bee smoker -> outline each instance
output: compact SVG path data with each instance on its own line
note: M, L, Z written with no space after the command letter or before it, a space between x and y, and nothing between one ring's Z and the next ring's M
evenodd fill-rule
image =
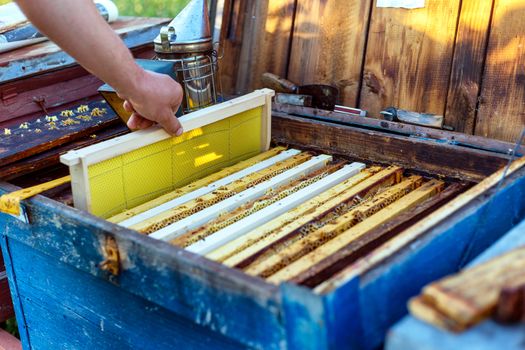
M154 49L157 55L156 60L173 62L174 78L182 85L184 92L182 107L183 113L188 113L217 103L218 95L217 80L217 72L218 68L216 52L213 47L207 5L207 0L192 0L169 24L161 28L160 32L154 41Z
M217 103L220 93L218 86L218 58L213 46L206 0L192 0L169 24L161 28L159 35L154 40L154 49L157 56L153 59L136 59L137 64L148 70L169 75L183 86L184 96L181 107L177 113L177 116L201 109ZM111 86L104 84L98 90L115 112L126 123L132 114L123 109L123 102Z

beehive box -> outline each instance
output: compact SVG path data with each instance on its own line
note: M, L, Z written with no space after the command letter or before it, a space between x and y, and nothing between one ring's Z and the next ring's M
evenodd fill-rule
M161 241L156 240L71 207L67 189L24 201L30 223L2 214L0 220L3 227L2 246L23 342L27 348L239 348L282 349L373 348L381 344L388 327L405 313L405 301L426 283L454 270L474 256L525 216L525 206L522 202L525 186L523 161L515 162L501 182L502 173L490 176L507 164L509 144L456 134L413 128L392 123L352 118L338 113L325 113L313 110L291 110L281 106L273 113L272 138L274 143L369 164L396 164L414 173L439 175L450 182L468 182L471 188L421 221L413 220L393 238L376 246L367 246L356 261L350 262L314 288L291 283L272 284ZM12 177L16 184L25 184L42 179L40 172L23 177ZM15 189L12 184L2 183L1 193ZM109 263L116 263L117 271L102 268ZM58 103L55 107L68 107L69 102Z

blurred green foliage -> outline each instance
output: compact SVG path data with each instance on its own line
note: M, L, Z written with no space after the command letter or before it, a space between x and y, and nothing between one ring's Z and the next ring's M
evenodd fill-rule
M175 17L190 0L114 0L118 8L121 15L126 16L155 17Z
M116 4L121 15L126 16L157 17L175 17L190 0L113 0ZM0 0L0 5L2 5L11 2L11 0Z

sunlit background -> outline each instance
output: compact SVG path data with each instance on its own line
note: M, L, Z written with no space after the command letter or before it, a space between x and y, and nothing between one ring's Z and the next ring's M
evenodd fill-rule
M124 16L162 17L174 17L190 0L114 0L114 1L119 9L120 14ZM2 5L11 2L11 0L0 0L0 5Z
M191 0L117 0L114 1L119 9L121 15L129 16L158 17L173 17Z

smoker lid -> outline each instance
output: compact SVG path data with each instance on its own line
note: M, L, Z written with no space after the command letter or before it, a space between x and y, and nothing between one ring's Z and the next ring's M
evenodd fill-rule
M154 39L155 51L159 53L185 53L209 51L213 47L212 42L209 19L206 0L191 0L189 4L166 26L161 29L160 34Z

